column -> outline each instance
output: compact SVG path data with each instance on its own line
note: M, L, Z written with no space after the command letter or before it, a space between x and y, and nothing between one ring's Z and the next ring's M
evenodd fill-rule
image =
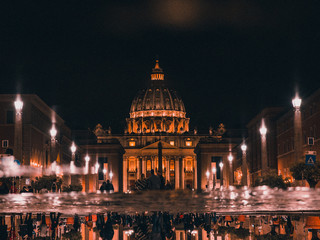
M166 166L166 181L170 181L170 158L168 157L167 156L165 160Z
M179 189L180 187L180 173L179 168L180 170L179 165L179 158L176 157L175 160L175 189Z
M142 160L142 172L145 176L146 178L146 157L143 157Z
M126 192L127 190L127 158L126 156L123 160L123 192Z
M140 179L141 177L141 160L139 156L136 158L137 166L137 179Z
M193 186L194 184L193 188L196 189L197 189L197 185L198 187L197 182L197 161L195 156L193 160L194 165L193 174L194 182Z
M242 151L242 184L243 186L247 186L248 185L247 176L247 172L248 168L247 166L246 151Z
M183 189L185 188L184 183L184 174L185 174L184 170L185 164L184 165L184 160L181 156L179 160L180 174L180 188Z

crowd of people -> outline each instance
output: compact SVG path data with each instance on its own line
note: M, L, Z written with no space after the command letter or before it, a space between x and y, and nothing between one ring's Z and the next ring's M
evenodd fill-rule
M170 190L174 189L168 180L165 184L165 180L160 171L157 172L157 175L155 175L153 168L151 171L151 176L148 178L146 178L144 174L141 174L141 178L136 181L135 184L134 190L139 191L148 190L146 189L153 190Z

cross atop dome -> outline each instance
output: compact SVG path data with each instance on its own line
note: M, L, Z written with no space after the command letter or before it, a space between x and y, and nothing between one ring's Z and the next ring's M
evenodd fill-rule
M160 68L159 64L159 60L156 60L156 62L155 66L152 70L151 76L151 80L164 80L164 74L162 68Z

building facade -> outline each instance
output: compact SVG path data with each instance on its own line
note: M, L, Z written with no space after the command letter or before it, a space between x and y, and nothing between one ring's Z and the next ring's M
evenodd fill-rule
M149 87L138 92L131 105L129 116L126 120L127 125L124 134L112 134L110 129L104 129L99 123L93 131L94 135L79 132L76 138L83 151L88 153L92 160L90 166L99 165L97 187L107 179L112 180L116 191L127 191L134 190L135 182L143 176L147 178L151 175L151 169L157 174L162 174L166 182L170 184L174 189L203 189L213 187L213 178L217 187L221 184L228 185L232 182L229 177L227 155L232 154L233 149L240 138L229 136L231 132L226 130L222 123L216 130L210 129L207 134L198 134L196 130L190 131L189 122L183 101L177 93L166 86L164 73L157 60L155 66L152 70ZM79 135L91 135L89 144L85 144L89 140ZM224 164L225 168L219 166L220 162ZM211 170L215 168L216 174ZM224 176L223 181L219 179Z

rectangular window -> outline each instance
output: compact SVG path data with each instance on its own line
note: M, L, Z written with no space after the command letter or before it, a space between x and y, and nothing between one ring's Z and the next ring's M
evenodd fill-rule
M170 145L174 146L175 144L175 142L174 141L170 141Z
M2 140L2 148L8 148L9 146L9 140Z
M220 169L220 162L223 162L222 159L223 161L222 157L212 157L211 162L215 163L216 169L216 178L219 179L220 179L220 177L222 169Z
M104 174L103 172L104 168L104 164L107 163L108 163L107 157L99 157L98 160L99 165L98 176L99 180L104 180Z
M135 141L129 141L129 145L130 147L134 147L135 145Z
M6 123L9 124L13 124L14 122L14 111L10 110L9 109L6 113Z
M186 146L191 147L192 145L192 141L188 140L186 142Z

